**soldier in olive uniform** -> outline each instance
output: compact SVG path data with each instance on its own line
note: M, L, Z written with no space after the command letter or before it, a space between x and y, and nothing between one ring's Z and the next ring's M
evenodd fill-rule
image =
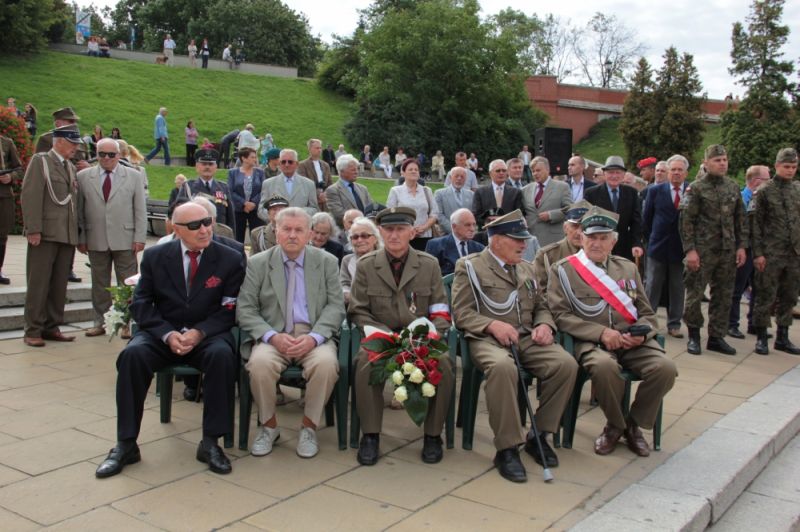
M438 261L433 257L410 247L410 241L416 235L413 226L416 217L415 210L405 207L395 207L381 210L376 218L385 247L366 254L359 260L352 286L348 314L350 321L361 328L368 325L397 333L418 317L428 317L443 336L450 325L450 315ZM355 373L356 406L360 419L363 435L360 442L357 458L361 465L375 465L379 456L379 434L381 430L384 403L382 393L384 385L369 385L370 365L366 351L361 349L357 355ZM438 360L442 376L434 397L430 399L424 427L423 462L437 464L443 457L441 434L455 381L454 369L448 357L444 356Z
M568 256L578 252L581 248L581 227L580 220L592 205L587 200L581 200L572 204L566 213L563 225L565 238L541 248L537 253L533 262L535 276L539 289L543 293L545 298L549 272L551 265Z
M729 355L735 355L737 351L724 340L726 332L736 268L741 267L745 261L746 235L744 231L745 214L743 202L736 183L725 176L728 166L727 154L723 145L710 145L705 152L704 166L706 173L702 178L694 182L685 192L681 209L680 231L685 255L685 284L687 293L684 320L688 328L689 336L687 351L693 355L701 354L700 329L703 325L701 302L706 287L710 281L711 290L710 295L707 349Z
M543 295L537 288L533 265L522 260L527 241L532 238L520 209L487 223L489 246L479 253L471 254L457 262L453 284L454 324L465 332L469 341L470 354L476 365L486 376L486 399L496 452L494 463L502 477L515 482L526 482L526 472L519 456L518 446L525 442L525 450L543 466L537 442L527 441L517 404L518 372L514 361L509 354L509 346L518 345L521 364L540 379L539 407L536 414L536 423L547 467L558 466L558 458L547 441L547 434L559 430L561 416L572 392L577 371L577 363L562 347L553 344L556 327Z
M561 260L551 268L548 286L548 302L558 329L573 336L575 340L575 355L583 368L590 374L595 394L607 420L605 428L594 444L595 453L602 455L610 454L623 435L630 450L639 456L648 456L650 451L639 427L649 429L653 427L663 396L672 388L677 372L675 364L654 339L658 326L655 314L650 306L637 268L631 261L610 254L616 242L617 214L594 206L582 219L582 250L577 254ZM619 373L621 368L632 371L642 378L628 416L624 417L621 406L625 383Z
M3 171L0 175L0 284L10 284L10 279L1 274L6 251L8 234L13 230L15 219L15 203L12 185L14 179L20 174L22 164L19 158L14 142L6 137L0 135L0 171Z
M751 238L754 260L756 289L754 319L757 335L756 354L769 354L766 329L771 325L770 308L777 297L776 319L777 331L774 348L794 355L800 355L800 347L795 346L789 339L788 329L793 320L792 311L797 300L800 281L800 204L800 183L793 181L798 165L797 150L786 148L779 151L775 163L775 177L760 188L753 198L752 234Z
M257 227L250 233L251 247L251 254L255 254L259 252L264 251L276 245L277 241L275 229L275 221L278 213L285 208L289 207L289 200L280 195L275 194L264 202L260 210L267 212L268 218L268 224Z
M24 341L28 346L39 347L46 345L44 340L71 341L76 337L63 335L58 329L63 320L67 279L75 247L78 243L77 202L77 184L75 167L70 160L81 141L78 129L75 125L58 128L54 132L54 146L47 154L35 154L28 166L22 185L21 202L25 232L28 242L26 267L27 287L25 306L25 326Z

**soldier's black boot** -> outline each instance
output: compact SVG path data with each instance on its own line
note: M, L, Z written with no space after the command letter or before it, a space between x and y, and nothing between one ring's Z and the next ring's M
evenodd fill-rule
M727 355L736 355L736 350L731 346L721 337L715 337L709 336L707 343L707 350L718 352Z
M701 353L700 336L700 332L699 328L688 327L688 336L687 349L688 353L695 355L699 355Z
M756 327L757 340L755 348L755 352L761 355L765 355L769 354L767 333L765 327Z
M789 339L788 331L788 327L784 326L779 326L777 329L777 335L774 344L774 349L794 355L800 355L800 347L795 346Z

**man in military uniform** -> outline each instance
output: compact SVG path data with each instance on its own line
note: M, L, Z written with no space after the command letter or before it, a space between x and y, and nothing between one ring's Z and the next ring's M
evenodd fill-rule
M289 201L282 196L275 194L267 200L259 210L259 215L266 210L268 224L260 226L250 232L251 246L251 255L268 249L276 245L277 241L275 226L277 214L282 210L289 207Z
M768 354L767 334L766 329L771 325L770 308L777 298L776 318L777 330L774 349L800 356L800 347L795 346L789 339L788 329L793 320L792 311L797 300L800 281L800 234L797 229L800 224L800 184L793 182L798 166L798 155L794 148L784 148L778 152L775 164L775 177L760 188L753 198L752 234L751 239L754 259L756 292L755 299L754 320L757 333L756 353L764 355Z
M677 371L674 363L654 339L658 326L655 314L650 306L637 268L631 261L610 254L616 242L617 214L594 206L582 218L582 251L558 262L551 268L548 289L549 306L559 330L573 336L575 340L575 356L585 370L590 374L595 395L607 419L605 428L594 444L595 453L602 455L610 454L623 435L629 449L639 456L648 456L650 451L639 427L652 429L663 397L673 386ZM621 368L632 371L642 378L628 416L623 415L621 405L625 383L619 374Z
M78 128L72 125L58 128L53 132L53 149L45 154L35 154L29 164L22 184L21 201L25 233L28 241L26 268L27 288L25 304L25 324L24 343L30 346L41 347L45 345L45 340L62 341L73 341L75 337L62 335L58 327L63 321L67 279L75 247L78 243L77 203L77 184L75 167L70 161L81 141Z
M202 194L215 204L217 211L217 223L225 225L232 229L235 234L235 218L232 198L227 183L215 180L214 176L217 170L217 163L218 153L211 149L202 149L197 151L195 155L196 163L195 168L199 178L188 180L186 184L192 197ZM186 197L186 187L184 187L178 197Z
M509 347L517 344L522 365L540 379L540 394L536 420L540 440L547 467L558 466L558 458L547 441L547 434L559 430L561 417L572 392L578 367L573 358L558 345L553 345L556 328L546 301L537 289L533 266L521 260L527 241L532 238L520 209L488 223L489 247L458 261L453 284L454 323L468 335L470 354L476 365L486 376L486 401L496 449L494 463L502 477L514 482L526 482L526 470L520 459L518 446L525 442L525 450L542 466L537 441L527 441L517 403L518 371L514 361L509 355Z
M435 258L410 247L410 241L416 235L413 226L416 216L414 210L406 207L393 207L380 211L375 219L384 242L384 247L361 257L352 286L348 314L350 321L361 328L368 325L397 333L418 317L428 317L433 323L443 336L450 325L450 315L439 266ZM355 374L356 405L363 432L357 456L358 462L363 465L375 465L379 456L379 434L381 430L384 403L382 393L384 385L369 385L371 366L366 351L361 349L357 355ZM442 377L437 387L435 396L430 399L424 427L423 462L436 464L443 458L441 433L449 406L455 379L454 370L448 356L439 358L439 367Z
M13 229L15 221L15 205L12 185L14 180L21 171L22 164L19 158L14 142L6 137L0 135L0 284L10 285L10 279L2 274L2 268L6 251L7 239L8 235Z
M726 332L736 269L744 264L746 257L746 238L743 230L745 217L744 205L736 183L725 176L728 166L727 154L723 145L710 145L705 151L704 163L705 175L694 183L685 191L681 206L680 232L685 254L685 283L687 295L684 316L689 335L687 350L691 355L701 354L700 329L703 324L701 302L706 286L710 281L711 290L710 295L707 349L729 355L735 355L737 351L724 340Z
M546 291L550 267L561 259L578 252L581 248L581 226L580 221L583 216L592 206L587 200L581 200L572 204L566 214L563 226L565 238L541 248L537 253L533 262L535 279L541 292L546 295Z

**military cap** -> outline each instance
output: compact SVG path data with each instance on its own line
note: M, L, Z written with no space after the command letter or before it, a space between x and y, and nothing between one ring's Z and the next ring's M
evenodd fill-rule
M521 239L521 240L533 238L527 229L527 225L521 211L517 209L507 214L502 216L485 225L489 236L501 235L516 239Z
M481 214L480 219L485 221L488 217L496 217L501 216L505 214L504 210L501 208L492 208L485 211Z
M727 152L724 146L720 144L714 144L707 147L705 151L704 157L705 161L713 158L727 155Z
M378 203L371 203L365 207L364 212L364 216L372 220L374 220L379 212L383 211L386 207L385 205Z
M572 204L567 211L565 215L566 217L566 221L578 224L580 223L581 219L585 214L592 206L592 204L585 200L581 200Z
M65 107L55 111L52 115L55 120L71 120L78 121L79 118L71 107Z
M620 156L613 155L608 157L605 164L602 169L604 170L612 169L616 169L627 170L623 158Z
M264 203L264 207L268 209L279 206L284 207L289 207L289 201L284 197L278 194L274 194L274 195L267 199Z
M271 160L279 159L280 157L280 149L276 148L271 148L273 149L268 150L266 154L266 158L268 161Z
M588 235L596 233L606 233L616 230L619 218L618 214L601 208L597 206L592 206L581 219L582 228L584 233Z
M637 162L637 168L641 170L642 169L646 167L656 165L657 161L658 160L654 157L647 157Z
M216 163L219 157L218 151L211 149L201 149L196 151L195 156L196 162L212 162Z
M392 207L381 210L377 215L375 219L376 224L380 226L391 225L413 225L416 220L416 211L408 207Z
M63 138L74 144L82 144L82 139L78 127L74 125L67 125L60 127L53 130L53 138Z
M793 148L782 148L778 153L776 157L776 164L787 163L798 163L798 156L797 151Z

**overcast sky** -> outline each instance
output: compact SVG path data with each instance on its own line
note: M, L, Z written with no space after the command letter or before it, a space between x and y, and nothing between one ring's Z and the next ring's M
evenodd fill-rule
M742 94L742 89L734 83L727 70L730 66L730 40L732 24L736 21L744 22L749 10L750 0L651 0L647 1L605 0L591 2L587 0L573 0L558 2L533 2L529 0L480 0L484 16L494 14L509 6L529 14L535 9L539 17L551 12L575 25L584 25L597 10L607 15L615 15L638 34L638 38L647 46L646 56L656 70L662 65L661 54L672 44L680 51L693 54L705 90L711 98L723 99L727 93ZM354 29L358 20L357 10L369 6L371 0L283 0L294 10L306 14L313 32L329 43L332 34L349 35ZM784 5L783 22L793 31L784 50L786 58L797 62L800 56L800 2L791 0ZM117 0L94 0L95 6L115 5ZM79 5L89 5L89 0L79 0Z

